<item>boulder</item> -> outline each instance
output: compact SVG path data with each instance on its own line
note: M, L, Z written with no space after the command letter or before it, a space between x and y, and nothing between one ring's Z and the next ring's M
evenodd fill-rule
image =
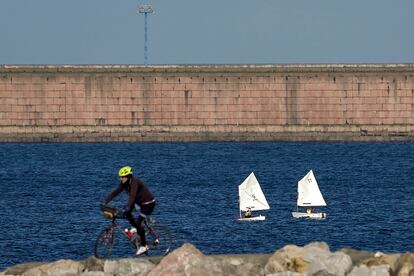
M271 274L266 274L266 276L303 276L307 274L298 273L298 272L285 271L283 272L279 272Z
M414 276L414 254L412 253L405 253L399 258L396 265L398 270L397 275L400 276Z
M88 272L83 272L78 275L80 276L113 276L113 274L109 274L102 271L86 271Z
M214 258L206 256L199 251L199 250L189 243L185 243L185 244L168 255L162 259L158 265L148 274L149 276L168 275L174 276L175 275L196 275L200 276L209 275L223 275L221 267L219 262L215 261Z
M45 263L39 262L31 262L29 263L24 263L15 265L5 269L5 270L0 273L0 275L20 275L24 273L26 271L33 268L41 265Z
M352 260L349 256L342 252L338 252L332 253L328 250L323 249L319 247L312 247L314 246L306 247L305 245L305 257L310 263L309 271L311 274L315 274L319 273L323 275L344 275L349 272L352 268Z
M22 275L27 276L45 276L74 275L79 275L83 271L84 267L82 263L76 261L70 260L59 260L54 262L43 264L32 268L25 271Z
M361 265L359 266L355 266L352 270L348 275L349 276L389 276L390 274L390 267L387 265L383 265L373 266L369 267L365 265Z
M296 272L300 273L304 273L308 270L309 262L305 260L304 252L303 248L299 247L295 245L286 245L281 249L275 252L269 259L265 267L265 273L269 274L286 271Z
M84 267L84 272L103 272L104 270L105 259L98 259L94 257L90 257L85 260L81 261Z
M316 247L329 252L330 250L329 246L326 242L318 241L314 241L316 242L312 242L304 246L305 250L307 248L313 247Z
M374 257L374 253L372 252L360 250L357 250L349 248L343 248L338 251L346 254L351 257L352 261L354 266L359 266L362 262L363 261L367 259L372 258Z
M265 274L271 274L289 271L303 274L316 275L344 275L350 271L352 267L352 261L349 256L342 252L330 253L328 245L318 242L309 244L303 247L299 247L294 245L288 245L277 251L270 257L265 267Z
M159 264L148 274L151 275L227 275L247 276L252 275L264 275L264 266L269 258L269 254L251 254L229 255L223 255L207 256L203 254L196 248L190 244L184 244L183 246L175 250L169 255L163 258Z
M217 255L211 257L220 265L222 275L236 275L241 276L260 275L264 275L264 267L268 260L270 256L269 254L241 254L239 255Z
M378 252L374 254L374 257L369 258L362 261L361 260L361 265L364 265L368 267L378 266L382 266L384 265L389 267L391 271L390 272L394 274L397 270L398 263L397 262L400 257L400 254L387 254L381 253L379 254Z
M126 275L124 276L133 275L137 276L140 275L147 275L155 266L153 263L146 259L140 258L130 258L128 259L106 260L103 267L103 272L110 275Z

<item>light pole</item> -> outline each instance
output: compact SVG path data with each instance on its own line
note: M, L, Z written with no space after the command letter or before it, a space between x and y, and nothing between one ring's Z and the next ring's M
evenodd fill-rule
M153 12L152 6L147 4L145 4L138 7L138 11L139 13L143 13L145 18L145 23L144 46L144 63L147 68L148 64L148 49L147 44L148 36L147 31L148 33L148 24L147 22L148 14Z

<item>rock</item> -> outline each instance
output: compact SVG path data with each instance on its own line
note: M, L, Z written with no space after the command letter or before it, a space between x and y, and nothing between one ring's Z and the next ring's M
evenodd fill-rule
M140 258L131 258L127 259L106 260L104 264L103 271L104 272L110 275L126 275L124 276L133 275L147 275L155 266L153 263L146 259Z
M163 259L148 275L233 275L244 276L255 275L264 275L264 266L269 258L269 254L255 254L249 255L245 254L241 255L225 255L207 256L203 254L196 248L190 244L184 244L183 246L177 249Z
M89 257L89 258L83 261L81 261L84 267L84 272L103 272L104 270L104 268L105 260L101 259L98 259L94 257Z
M20 275L24 273L26 271L30 269L44 264L45 263L39 262L30 262L32 263L28 263L18 264L16 265L5 269L0 275Z
M109 274L102 271L89 271L87 272L83 272L80 274L78 275L83 276L111 276L114 274Z
M383 265L373 266L369 267L365 265L360 265L362 266L357 266L353 268L351 272L347 275L350 276L388 276L390 275L389 266L387 265Z
M269 259L265 267L265 274L269 274L287 271L302 273L308 271L309 262L305 261L303 248L301 248L295 245L287 245L274 253Z
M268 260L270 256L269 254L241 254L239 255L220 255L212 257L215 261L219 263L221 270L222 275L236 275L241 276L260 275L264 275L264 267Z
M202 254L199 250L189 243L185 243L185 244L168 255L162 259L160 263L148 274L148 276L169 275L173 276L176 275L196 275L200 276L209 275L223 275L220 263L215 261L214 258L209 257Z
M304 248L315 247L319 248L325 251L330 251L329 246L326 242L318 241L314 242L312 242L304 246Z
M391 273L395 273L397 270L398 263L397 262L400 257L400 254L387 254L381 253L383 254L377 254L378 257L374 257L361 261L361 265L365 265L368 267L384 265L388 266L391 270Z
M362 262L363 261L367 259L372 258L374 257L374 253L368 251L349 249L351 248L344 248L339 250L339 251L344 253L351 257L352 261L354 266L359 266Z
M295 272L287 271L283 271L285 272L279 272L271 274L266 274L266 276L302 276L306 274L303 274Z
M316 247L305 247L305 257L310 263L310 268L309 272L312 274L323 273L320 275L344 275L349 272L352 268L352 260L349 256L342 252L338 252L332 253L328 250L326 250Z
M414 266L411 264L404 264L399 271L397 275L400 276L414 276Z
M288 245L277 251L270 257L268 262L265 267L265 274L271 274L288 271L312 275L344 275L352 269L352 261L349 256L342 252L331 253L328 246L321 243L311 243L304 247L298 247L294 245Z
M397 264L396 264L398 271L397 275L400 276L414 276L414 254L412 253L405 253L397 260Z
M76 261L70 260L60 260L53 262L49 263L40 265L32 268L25 271L22 275L27 276L46 276L73 275L78 275L83 271L84 267L81 263Z

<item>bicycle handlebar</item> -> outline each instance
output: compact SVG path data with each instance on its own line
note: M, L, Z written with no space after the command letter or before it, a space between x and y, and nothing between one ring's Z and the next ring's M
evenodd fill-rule
M125 218L124 212L121 210L120 210L113 206L105 204L101 204L101 210L102 210L105 217L108 218Z

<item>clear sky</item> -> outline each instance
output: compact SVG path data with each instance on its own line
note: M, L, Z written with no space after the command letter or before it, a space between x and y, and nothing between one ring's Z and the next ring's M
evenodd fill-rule
M145 2L129 0L0 0L0 64L144 64L144 16L137 13L137 6L146 3L151 5L156 13L149 15L149 42L148 47L150 64L275 64L298 63L414 63L414 0L216 0L149 0Z

